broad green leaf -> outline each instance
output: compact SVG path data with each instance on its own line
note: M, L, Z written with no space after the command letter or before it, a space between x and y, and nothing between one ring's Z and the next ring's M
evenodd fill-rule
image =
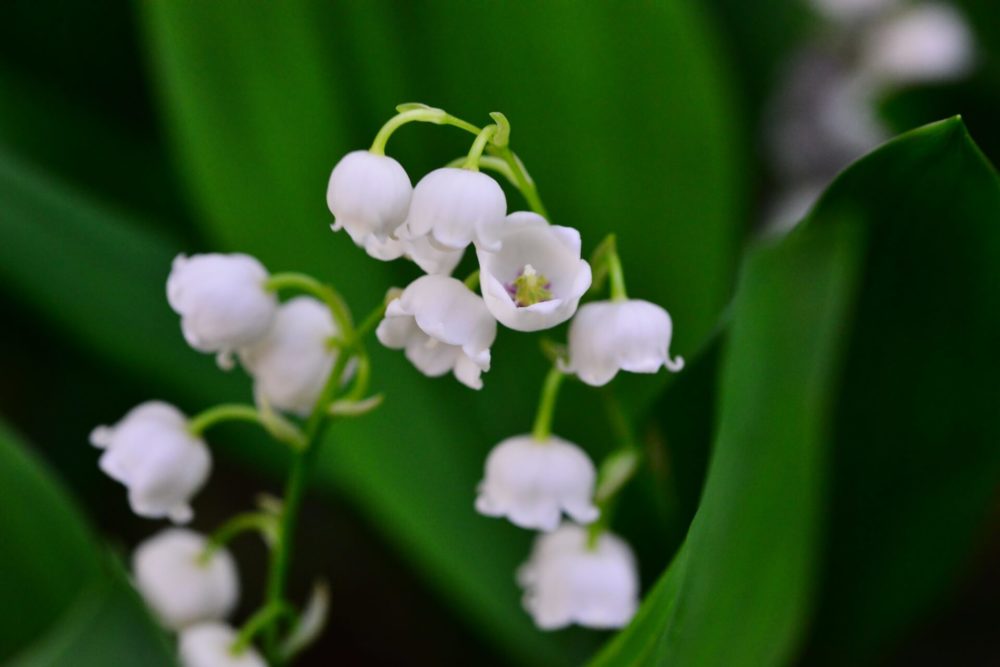
M729 293L739 221L740 186L731 145L731 117L708 32L686 4L670 1L634 7L622 15L597 6L432 2L406 7L384 3L332 6L298 3L282 6L183 2L142 6L176 149L209 236L228 247L257 253L273 269L302 268L332 279L355 304L373 303L387 286L414 276L413 270L372 262L342 235L330 235L323 197L328 170L345 151L366 146L397 102L423 100L485 123L488 111L507 111L514 125L513 143L530 166L559 222L581 228L590 249L609 231L619 231L634 295L663 301L679 321L679 349L693 351L702 343ZM533 339L504 331L485 390L477 398L445 381L427 381L395 354L375 353L376 382L386 382L387 401L375 416L339 428L321 461L319 485L345 488L469 616L523 662L553 664L583 657L587 642L573 641L571 651L533 630L519 607L512 571L526 554L528 536L477 516L470 507L486 453L497 440L529 427L544 364ZM389 146L415 177L466 150L472 137L445 128L407 128ZM610 447L598 410L565 411L560 432L600 452ZM644 106L629 117L616 102L627 92Z
M0 661L21 667L84 667L112 664L141 664L153 667L169 667L174 663L162 632L153 625L140 600L130 589L123 574L105 556L70 499L15 437L0 423L0 488L4 489L5 502L0 505L0 530L4 544L0 557Z
M888 144L848 169L831 187L803 226L784 240L751 250L738 286L724 360L717 432L703 497L680 556L651 594L633 625L604 649L595 665L657 664L749 666L786 665L800 653L808 626L815 627L808 664L867 664L950 584L985 521L1000 481L1000 453L997 449L1000 356L992 344L1000 334L1000 294L1000 182L957 119L922 128Z

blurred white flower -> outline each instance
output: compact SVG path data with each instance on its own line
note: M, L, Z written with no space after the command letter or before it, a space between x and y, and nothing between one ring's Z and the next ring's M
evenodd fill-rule
M306 417L312 410L326 383L336 358L337 352L330 341L340 332L327 306L315 298L301 296L289 300L280 306L273 325L267 336L255 344L240 351L241 362L254 378L254 391L258 401L273 407Z
M267 667L267 663L259 653L251 646L236 654L231 650L237 638L237 634L230 626L220 623L202 623L183 630L179 637L179 656L181 667Z
M328 207L335 217L334 230L345 229L354 241L363 246L370 235L383 242L403 224L407 214L413 189L409 178L402 166L394 159L384 155L376 155L366 150L350 152L340 160L331 173L327 191Z
M884 87L943 81L960 77L971 69L974 59L973 39L970 28L960 12L953 7L936 2L907 8L890 15L867 33L862 46L861 66L867 77Z
M211 467L211 456L204 441L188 432L188 418L176 408L163 402L151 401L135 407L113 426L99 426L91 433L90 440L93 445L104 450L99 462L101 469L112 478L126 486L131 507L137 515L149 518L169 518L176 523L185 523L194 516L189 501L201 489L208 477Z
M276 296L264 287L269 275L259 260L244 254L213 254L179 255L174 259L167 283L168 304L181 316L181 327L185 338L192 347L203 352L218 353L219 366L231 368L231 353L258 340L266 334L273 320L278 304Z
M576 310L580 299L590 286L592 277L590 265L581 258L581 244L579 232L571 228L551 225L539 215L529 212L516 212L508 216L499 236L502 247L497 253L477 249L483 296L487 306L495 318L509 328L521 331L534 331L555 326L569 319Z
M570 325L568 340L568 361L562 370L576 374L583 382L597 387L610 382L620 370L636 373L657 373L662 366L675 373L683 368L683 359L679 357L671 359L668 350L672 334L672 321L665 309L643 300L630 299L621 301L599 301L583 305Z
M389 303L384 317L376 331L377 338L388 348L405 350L405 355L420 371L429 376L436 377L451 371L460 382L474 389L482 388L481 373L490 369L490 348L496 336L496 323L480 297L457 279L439 275L426 275L416 280L406 287L399 298Z
M874 17L886 11L899 4L899 0L810 0L813 7L828 19L843 22L853 22Z
M553 532L537 536L530 558L518 571L518 582L525 590L523 602L539 629L554 630L574 623L591 628L618 628L627 625L638 607L638 574L634 556L628 545L618 537L607 532L600 534L592 548L588 543L588 530L580 526L566 523Z
M460 168L445 167L432 171L422 178L415 187L405 226L399 233L400 238L413 239L425 236L442 250L461 250L474 242L478 248L494 251L499 249L498 233L506 214L506 198L498 183L488 175Z
M401 240L394 238L388 238L381 242L373 236L368 236L363 245L369 256L384 261L390 261L405 256L416 264L426 273L430 274L451 275L464 254L464 249L456 250L443 249L434 245L430 238L426 236Z
M599 512L592 502L596 473L593 463L579 447L558 437L550 436L544 440L537 440L531 434L508 438L497 445L488 456L485 467L485 476L478 489L476 508L480 513L489 516L505 516L514 524L523 528L551 531L558 527L563 511L578 523L590 523L598 517Z
M203 536L187 529L169 528L146 540L136 550L133 557L133 570L135 585L150 608L165 627L176 631L199 622L224 619L231 613L237 601L239 586L235 563L228 551L221 549L215 550L207 560L201 560L208 540Z

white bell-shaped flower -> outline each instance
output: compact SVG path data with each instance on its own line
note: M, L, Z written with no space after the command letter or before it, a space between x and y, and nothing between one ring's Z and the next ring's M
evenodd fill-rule
M457 279L439 275L426 275L412 282L398 298L389 303L384 317L375 332L381 343L392 349L404 349L406 357L423 373L432 377L441 376L451 371L460 382L474 389L482 388L481 373L490 369L490 348L496 336L496 323L480 297Z
M974 52L972 31L960 12L953 7L938 3L929 3L904 9L891 15L868 32L864 40L861 58L862 68L867 77L884 86L909 85L949 80L963 75L973 66Z
M464 249L457 250L443 249L434 245L428 236L405 239L388 238L382 241L370 235L365 240L363 246L370 257L384 261L391 261L405 256L416 264L426 273L431 274L450 275L461 260L464 254Z
M571 228L551 225L539 215L528 212L517 212L508 216L499 236L502 246L498 252L486 252L481 248L477 250L480 267L480 280L485 303L495 318L509 328L521 331L534 331L553 327L569 319L576 310L580 299L590 287L592 277L590 265L581 258L581 242L579 232Z
M187 417L176 408L163 402L151 401L135 407L114 426L100 426L93 431L90 437L92 445L105 450L98 464L106 474L127 487L130 505L136 514L148 518L169 518L176 523L185 523L194 516L189 501L203 486L209 475L211 467L211 456L204 440L189 433Z
M333 230L345 229L354 241L360 245L364 245L368 236L372 236L379 241L384 241L402 225L406 218L413 190L409 177L401 165L394 159L384 155L377 155L365 150L350 152L340 160L331 173L327 191L327 204L335 219Z
M254 379L254 389L258 402L305 417L311 412L326 383L337 356L337 350L331 344L331 340L338 335L339 330L327 306L315 298L302 295L281 304L272 327L267 336L255 344L240 351L241 362Z
M518 583L525 589L523 603L539 629L554 630L574 623L586 627L602 629L625 627L637 610L639 586L636 562L630 547L620 538L607 532L601 534L592 546L588 542L588 528L566 523L553 532L539 535L536 539L530 558L518 571Z
M432 171L422 178L415 187L404 229L400 233L401 237L412 239L425 236L442 249L461 250L473 242L480 248L492 251L499 250L498 233L506 214L506 198L499 184L486 174L465 169L445 167Z
M587 454L576 445L555 436L540 441L531 435L510 437L493 448L486 461L484 478L480 484L475 506L479 513L489 516L505 516L514 524L522 528L552 531L559 525L563 512L579 523L586 524L596 520L600 512L592 502L596 475L594 466Z
M250 646L238 653L234 653L232 648L237 639L237 632L228 625L220 623L202 623L183 630L179 636L179 658L181 667L267 667L267 663L255 648Z
M202 559L208 540L203 536L187 529L171 528L162 531L140 545L133 555L133 572L135 585L151 610L165 627L176 631L200 622L224 619L231 613L238 599L239 587L236 565L229 552L221 548L214 551L208 559Z
M168 304L181 316L182 331L187 342L201 352L217 353L220 366L227 368L231 366L230 356L233 352L262 338L271 326L278 304L276 296L264 287L269 275L259 260L244 254L211 254L175 257L167 283Z
M644 300L629 299L618 301L602 301L589 303L582 306L570 326L568 338L568 363L561 367L565 372L574 373L585 383L599 387L611 381L620 370L636 373L657 373L662 366L673 372L681 370L684 364L682 357L671 358L668 351L672 335L672 320L665 309Z

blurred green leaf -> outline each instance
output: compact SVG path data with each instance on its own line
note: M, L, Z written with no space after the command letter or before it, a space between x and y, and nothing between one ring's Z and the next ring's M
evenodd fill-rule
M719 424L704 494L681 554L651 594L633 625L606 647L596 665L658 664L747 666L786 665L798 654L810 616L818 615L808 664L866 664L943 591L971 550L1000 482L998 354L994 344L1000 335L1000 181L955 118L905 135L852 166L831 187L807 222L785 239L750 252L737 291L723 370ZM830 560L819 561L824 544Z
M0 530L4 545L0 555L0 661L19 667L84 667L114 664L137 664L168 667L175 664L161 631L157 629L118 568L109 563L66 494L6 428L0 423L0 488L4 489L5 502L0 505Z

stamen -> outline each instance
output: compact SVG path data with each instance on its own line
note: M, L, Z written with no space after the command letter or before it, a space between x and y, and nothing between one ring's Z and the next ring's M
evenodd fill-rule
M511 283L505 284L505 288L512 299L518 307L525 307L552 299L551 283L544 275L537 272L529 263L521 269L516 277Z

